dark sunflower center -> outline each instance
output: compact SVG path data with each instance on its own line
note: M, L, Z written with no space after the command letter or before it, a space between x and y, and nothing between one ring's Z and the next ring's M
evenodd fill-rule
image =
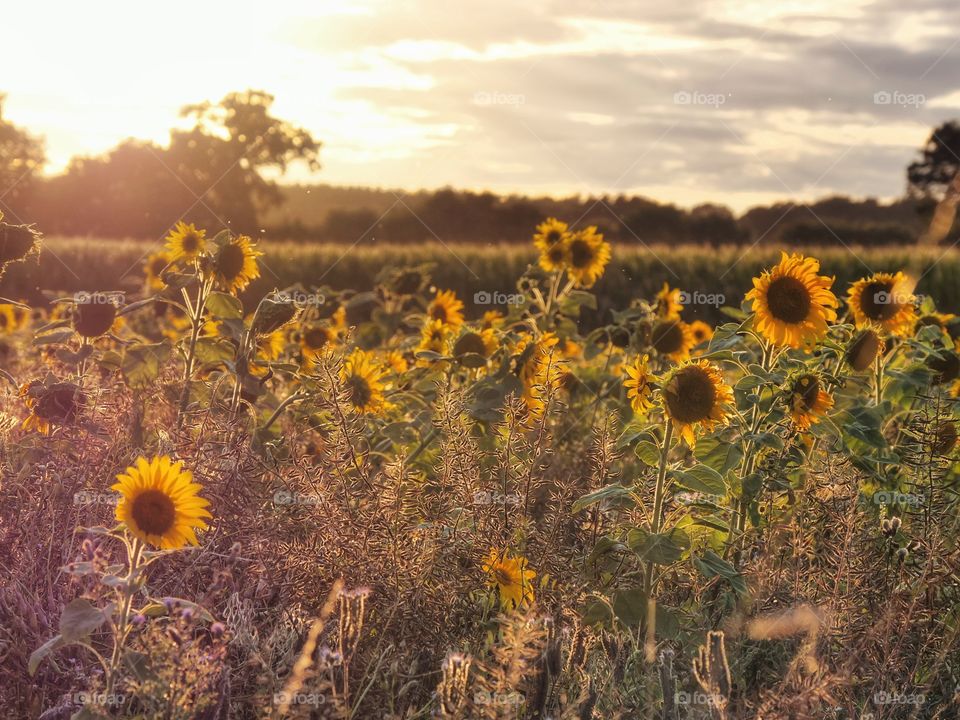
M957 378L960 373L960 356L954 352L946 350L941 351L941 357L931 357L928 361L928 366L934 373L932 380L935 384L942 384L950 382Z
M461 337L456 343L454 349L454 354L458 356L469 354L486 355L486 348L483 339L478 333L470 332Z
M159 275L163 271L167 264L164 258L157 258L153 260L151 267L151 272L155 275Z
M196 251L199 247L199 237L193 233L188 233L183 237L182 246L185 252L192 253Z
M174 527L176 519L176 510L173 502L169 496L160 490L150 489L139 494L133 501L131 509L131 514L138 528L146 534L155 535L163 535Z
M562 237L562 233L555 229L548 232L546 237L547 243L551 245L556 243L560 241Z
M714 409L717 397L716 389L710 376L700 366L692 365L679 370L676 375L669 391L664 394L671 417L683 423L694 423L709 419Z
M504 568L500 567L496 567L494 570L494 574L497 584L504 586L510 586L514 584L514 580L510 572Z
M370 402L372 398L372 392L369 383L365 378L356 375L352 375L348 380L347 384L351 402L354 406L359 408L366 407Z
M0 315L0 329L5 329L8 325L8 316L1 314Z
M804 375L797 380L794 386L793 391L794 396L800 398L801 403L803 410L809 410L815 406L817 399L819 395L820 387L819 379L812 375Z
M880 338L873 330L867 330L862 333L853 341L848 349L846 356L847 361L856 371L862 371L871 366L880 350Z
M62 423L71 422L79 412L79 404L82 398L80 391L76 386L68 384L57 384L50 387L39 399L36 405L36 414L44 419Z
M932 445L932 448L935 454L942 455L949 454L957 444L958 436L957 428L955 423L950 421L943 421L937 428L935 439Z
M78 303L75 308L74 327L81 336L90 337L97 337L107 332L115 320L117 311L116 307L105 298L97 296L92 301L84 303Z
M574 240L570 246L570 250L571 264L577 268L583 268L589 265L594 260L594 254L592 246L588 243L581 240Z
M563 248L559 245L554 245L550 247L547 253L547 256L552 263L557 264L561 262L563 258Z
M245 260L245 256L243 248L235 244L228 244L223 247L218 255L217 268L218 273L226 279L231 280L238 277L242 272Z
M432 319L439 320L444 323L447 322L448 316L446 307L438 303L431 307L430 315Z
M802 322L807 319L811 304L811 297L808 289L801 281L794 277L786 276L775 279L771 282L767 291L767 303L770 313L776 319L786 323L795 324Z
M862 311L870 320L879 321L887 320L895 316L900 307L893 295L893 288L892 283L883 281L872 281L865 286L860 297L860 303Z
M319 349L325 346L329 339L326 329L321 328L309 328L304 333L304 342L308 348Z
M664 321L656 324L653 329L651 335L651 340L653 345L657 352L663 355L667 355L675 353L683 349L684 334L679 322L675 321Z

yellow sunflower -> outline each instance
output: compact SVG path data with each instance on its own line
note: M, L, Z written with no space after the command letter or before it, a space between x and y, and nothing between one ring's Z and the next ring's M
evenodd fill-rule
M500 327L504 321L504 316L499 310L488 310L483 315L480 323L482 329L486 329L491 328L495 329Z
M307 366L312 367L320 356L334 345L337 339L337 332L332 328L318 324L312 324L302 328L298 334L301 353Z
M540 251L539 264L546 272L554 272L563 270L568 263L568 248L571 234L566 223L554 218L549 218L537 227L533 240L536 247Z
M720 370L714 365L704 360L698 360L684 365L674 370L664 383L662 394L664 409L681 438L692 448L695 443L695 425L708 433L717 425L725 422L729 413L727 408L733 401L732 389L724 381Z
M409 364L402 351L396 349L388 349L384 355L384 362L396 375L401 375L407 372L409 368Z
M568 275L578 287L588 288L593 286L597 279L601 277L607 264L611 257L611 247L593 225L574 234L570 239L567 246Z
M956 315L948 313L943 313L934 311L918 317L915 329L915 332L919 332L923 327L932 326L937 326L944 332L948 332L956 319Z
M453 350L454 356L462 356L468 354L473 354L478 355L484 358L489 358L496 352L498 345L496 334L493 329L489 328L476 331L469 330L459 337L454 345Z
M442 355L447 355L450 349L449 345L451 329L439 319L435 319L426 321L421 331L421 340L416 350L433 352Z
M655 295L655 307L657 316L664 319L673 320L679 320L683 309L682 298L682 292L677 288L671 289L668 283L664 281L663 288Z
M458 299L452 290L438 291L434 298L427 307L427 317L433 321L439 321L444 325L454 329L459 328L464 319L462 313L464 306L463 302Z
M669 358L678 363L688 360L690 356L690 351L695 344L694 338L691 330L691 326L681 320L660 320L653 326L650 336L651 345L658 355Z
M795 426L802 431L807 430L833 407L834 403L833 397L824 390L820 379L815 374L805 373L796 378L792 383L789 389L789 402L792 420Z
M203 486L194 482L192 473L182 468L182 463L173 461L167 456L159 456L149 461L143 457L138 458L135 467L128 467L125 472L117 475L118 482L111 488L120 493L121 498L116 508L116 519L124 524L132 535L145 543L164 549L178 549L190 544L196 546L198 542L195 531L208 529L204 518L212 518L207 508L210 502L198 495Z
M693 340L695 346L709 342L712 338L715 330L706 322L699 320L694 320L690 325L690 330Z
M205 230L199 229L192 224L187 224L181 221L175 227L166 238L166 246L173 260L190 262L206 250L206 235Z
M20 329L26 325L29 320L29 314L23 309L17 306L5 303L0 305L0 334L12 333Z
M501 608L508 611L532 604L534 600L533 579L537 574L528 568L528 561L523 556L511 556L505 551L491 549L482 566L482 570L488 575L488 587L497 589Z
M372 353L358 348L353 351L344 364L341 373L341 380L347 391L347 399L357 412L363 414L378 414L389 408L384 396L386 385L383 381L386 372Z
M277 360L282 354L286 346L287 337L284 329L280 328L270 333L263 335L257 335L256 341L257 358L262 360L273 361Z
M263 253L257 250L249 237L242 235L232 238L223 244L217 251L213 261L213 270L216 283L223 291L234 294L243 290L254 280L260 276L260 272L257 260Z
M852 367L854 371L861 372L872 367L877 357L885 351L885 343L878 333L873 328L865 328L855 335L848 346L844 356L847 363Z
M915 305L916 299L913 293L913 282L899 270L896 274L884 273L876 273L870 277L859 280L851 286L848 296L848 304L857 327L877 326L896 336L905 337L913 332L917 319Z
M648 366L648 355L643 355L636 358L633 364L624 369L629 378L623 382L624 386L627 390L627 395L634 413L644 417L654 404L652 398L654 387L652 383L654 377Z
M164 288L165 284L161 278L161 273L169 267L172 260L171 254L161 251L150 255L145 263L143 267L146 277L148 287L155 290L160 290Z
M820 266L818 260L797 254L789 255L782 253L780 264L768 271L761 272L761 277L752 279L754 287L745 297L751 302L755 318L755 326L762 336L775 345L796 348L808 348L827 333L828 323L836 320L836 309L840 303L830 289L835 279L818 275Z
M564 362L557 347L559 340L555 333L546 333L536 340L528 337L521 339L515 350L518 355L518 375L524 387L523 397L532 421L542 417L551 393L561 386L565 378Z

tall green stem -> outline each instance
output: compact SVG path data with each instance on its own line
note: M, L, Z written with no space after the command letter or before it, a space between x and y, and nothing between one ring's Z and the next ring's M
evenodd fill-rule
M662 529L663 521L663 507L666 490L667 462L672 438L673 426L670 418L666 416L664 434L659 463L657 480L654 498L654 509L651 528L654 535L658 535ZM645 592L647 599L647 617L646 622L647 654L648 660L652 662L652 649L655 644L656 601L654 595L654 580L655 564L652 559L647 561L645 580Z

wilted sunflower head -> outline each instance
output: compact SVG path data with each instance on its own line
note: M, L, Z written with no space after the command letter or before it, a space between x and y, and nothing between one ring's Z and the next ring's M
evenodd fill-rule
M728 415L727 407L733 400L732 389L724 381L720 370L708 361L700 360L682 366L674 370L664 383L662 393L665 411L683 440L692 447L695 441L694 426L699 426L708 431L716 425L725 421Z
M460 336L454 345L453 350L453 356L460 357L467 355L477 355L484 358L488 358L496 351L497 345L496 335L492 329L487 329L478 331L469 331Z
M940 348L937 355L930 354L927 359L927 366L932 372L931 382L935 385L940 385L952 382L960 376L960 355L954 350L946 348Z
M655 323L650 333L650 343L659 356L668 357L678 363L689 359L690 351L695 343L689 325L681 320L661 320Z
M602 276L605 268L611 257L611 247L593 225L572 235L567 244L567 273L577 286L587 288L592 287L596 281Z
M913 283L900 271L894 274L886 273L876 273L870 277L859 280L852 285L848 294L848 304L857 327L877 326L894 335L904 337L912 333L917 320L915 305L917 300L913 292Z
M463 303L451 289L444 291L438 291L427 307L427 316L432 321L438 321L444 325L456 329L463 323Z
M796 377L791 383L789 389L789 403L793 422L800 430L806 430L820 417L824 415L834 404L833 398L824 390L822 382L817 375L810 373L805 373Z
M217 284L223 291L234 294L242 291L254 280L260 276L259 266L257 260L263 253L257 250L251 239L243 235L231 237L220 245L213 260L213 272Z
M210 502L198 495L203 486L194 482L191 471L184 470L180 462L173 463L169 457L163 456L151 460L141 457L123 473L117 475L118 482L111 487L122 495L115 512L116 519L124 524L132 535L143 542L164 549L177 549L188 545L198 545L196 530L208 528L204 518L212 518L207 508Z
M22 260L36 248L41 236L29 226L21 225L11 225L0 221L0 277L8 264Z
M98 337L108 332L118 317L117 296L111 293L99 293L84 293L75 300L73 311L73 327L80 336L88 338Z
M762 336L775 345L797 348L808 348L827 333L828 323L836 320L836 308L839 303L831 289L834 279L819 275L819 261L799 254L788 255L782 252L781 260L776 266L753 279L753 289L747 293L746 299L752 303L755 326Z
M81 413L86 402L86 397L80 387L72 383L57 383L49 384L39 381L33 381L21 387L20 394L32 414L23 422L23 429L35 429L43 434L49 434L52 426L72 424Z
M871 367L878 357L884 352L885 344L883 340L873 328L866 328L857 333L851 341L845 353L845 360L855 371L861 372Z
M188 224L180 221L168 235L166 239L166 247L173 260L189 262L193 260L206 250L206 231L197 228L192 223Z
M344 364L341 373L341 379L346 391L346 399L356 412L366 414L379 413L388 408L384 395L385 385L383 379L386 373L372 353L356 348Z

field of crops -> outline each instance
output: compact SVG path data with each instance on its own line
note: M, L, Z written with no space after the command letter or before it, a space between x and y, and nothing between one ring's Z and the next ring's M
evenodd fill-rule
M958 258L935 248L847 252L616 247L597 232L550 219L535 229L527 248L298 246L180 225L158 244L42 239L29 228L0 224L0 516L0 711L6 717L216 720L223 718L712 718L954 718L960 713L960 519L957 397L960 393Z

